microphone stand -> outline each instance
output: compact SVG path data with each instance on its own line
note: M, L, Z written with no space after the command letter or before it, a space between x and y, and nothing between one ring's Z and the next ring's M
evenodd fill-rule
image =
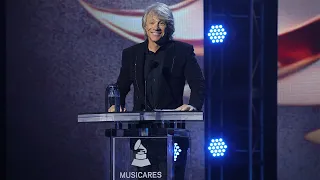
M144 84L145 88L144 86L144 110L143 114L148 111L146 109L147 107L147 99L146 101L147 97L146 99L147 91L146 93L147 89L147 83L146 76L145 74ZM147 127L145 128L141 128L140 131L140 135L143 136L148 136L148 129ZM143 115L140 115L140 120L144 121L145 120Z
M144 110L146 113L147 103L147 96L146 98L147 94L147 91L146 93L147 89L147 83L146 76L144 82L145 82L144 87L145 87L144 90L144 104L145 108L144 106Z
M145 71L144 79L145 77L144 82L144 104L145 108L144 106L144 111L143 113L147 112L146 108L150 106L147 105L147 82L148 74L145 72L148 72L149 73L151 68L155 67L153 66L155 65L150 65L150 63L147 71ZM141 133L142 136L148 136L148 127L144 128L144 131L142 132ZM142 120L146 120L144 118L144 116L140 116L141 121ZM150 109L152 109L151 107Z

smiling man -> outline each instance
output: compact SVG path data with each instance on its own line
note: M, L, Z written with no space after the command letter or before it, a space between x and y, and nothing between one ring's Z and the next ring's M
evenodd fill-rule
M188 111L201 110L204 100L204 86L205 84L203 75L199 65L195 57L193 46L189 44L173 40L173 34L175 30L174 25L174 19L171 11L168 6L162 3L156 3L147 8L142 18L142 26L145 33L145 41L130 47L123 50L122 57L122 65L117 82L120 92L120 97L121 109L125 111L125 99L133 83L134 88L134 104L133 111L153 111L156 109L172 109L180 111ZM184 85L187 80L191 90L190 99L188 104L183 104L183 97ZM108 112L113 112L115 108L111 107Z
M204 99L205 84L203 75L195 55L193 46L189 44L173 40L173 34L175 30L173 14L167 5L160 3L156 3L147 8L142 18L142 25L145 35L145 41L130 47L123 50L122 55L122 64L117 82L120 93L120 100L121 110L125 112L125 100L132 84L134 87L134 104L133 111L153 111L157 109L168 109L180 111L201 111L203 105ZM187 150L189 145L188 138L173 137L173 141L178 143L183 151L174 166L174 179L179 180L184 179L184 175L187 155ZM166 164L166 152L159 152L159 145L149 146L149 152L156 152L155 164L142 170L137 170L143 172L147 171L154 172L159 170L161 162ZM143 129L150 128L150 133L157 136L167 132L161 130L162 126L155 126L154 122L143 121L138 123L136 127ZM183 104L183 95L186 82L187 81L191 90L190 96L188 104ZM144 144L150 144L154 143L152 138L144 141ZM112 105L108 111L114 113L114 108ZM130 127L136 126L130 123Z

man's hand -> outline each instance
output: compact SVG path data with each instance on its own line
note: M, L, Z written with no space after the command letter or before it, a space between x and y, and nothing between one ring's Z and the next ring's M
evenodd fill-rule
M181 111L195 111L196 109L196 108L192 106L187 104L183 104L183 105L177 108L176 109L176 110Z
M108 110L108 112L115 112L115 105L112 105ZM123 108L123 110L121 106L120 108L120 112L126 112L126 108Z

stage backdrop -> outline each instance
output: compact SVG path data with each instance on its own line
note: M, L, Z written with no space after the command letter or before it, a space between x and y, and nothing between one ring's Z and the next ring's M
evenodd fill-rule
M140 10L155 1L148 0L140 1L120 0L116 1L106 0L12 0L6 2L6 79L7 101L6 112L7 117L6 140L8 177L15 180L24 179L55 180L59 179L96 180L107 178L106 170L110 164L106 154L108 141L102 136L97 136L105 124L83 125L77 123L77 113L104 112L104 92L106 85L115 82L120 69L121 50L134 44L142 41L142 31L139 20ZM314 129L320 128L319 101L319 57L319 46L308 46L319 41L319 35L310 33L295 35L299 28L308 29L315 23L319 26L319 0L279 0L279 109L278 122L279 180L319 179L319 146L304 140L304 135ZM177 30L175 38L194 44L199 62L202 66L203 47L201 42L203 38L202 29L202 1L193 2L176 0L158 0L171 6L175 14ZM192 130L192 153L199 155L192 161L195 169L192 173L193 177L198 180L204 179L204 160L201 154L203 145L203 126L194 126ZM127 98L128 108L132 109L132 91ZM186 85L186 100L188 96L188 89Z
M316 129L320 129L320 38L319 34L320 30L320 1L316 0L279 0L278 23L278 106L278 180L298 180L302 179L315 180L320 179L320 144L313 144L305 139L304 136L311 131Z
M129 0L33 0L11 0L6 3L6 25L7 33L6 37L7 59L6 72L7 108L7 166L9 179L74 180L108 180L107 170L110 164L107 156L108 142L100 131L107 126L102 123L85 125L77 123L77 113L86 113L105 112L104 106L105 86L116 81L120 69L121 53L123 49L143 41L143 31L141 25L142 10L156 1L150 0L139 1ZM203 45L203 1L159 0L172 8L175 17L176 31L173 38L193 44L198 60L202 67ZM203 132L203 123L191 127L192 143L191 141L192 165L193 171L189 171L194 179L200 180L204 179ZM132 110L132 91L127 99L127 109ZM188 86L186 86L185 100L188 101Z

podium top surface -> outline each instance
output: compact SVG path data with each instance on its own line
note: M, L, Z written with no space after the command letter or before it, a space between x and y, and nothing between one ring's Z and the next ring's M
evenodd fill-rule
M179 111L163 112L159 112L155 111L157 112L133 112L111 113L107 113L85 114L79 114L78 117L78 122L113 122L138 121L159 121L157 120L164 121L202 121L203 119L203 112L191 112Z

